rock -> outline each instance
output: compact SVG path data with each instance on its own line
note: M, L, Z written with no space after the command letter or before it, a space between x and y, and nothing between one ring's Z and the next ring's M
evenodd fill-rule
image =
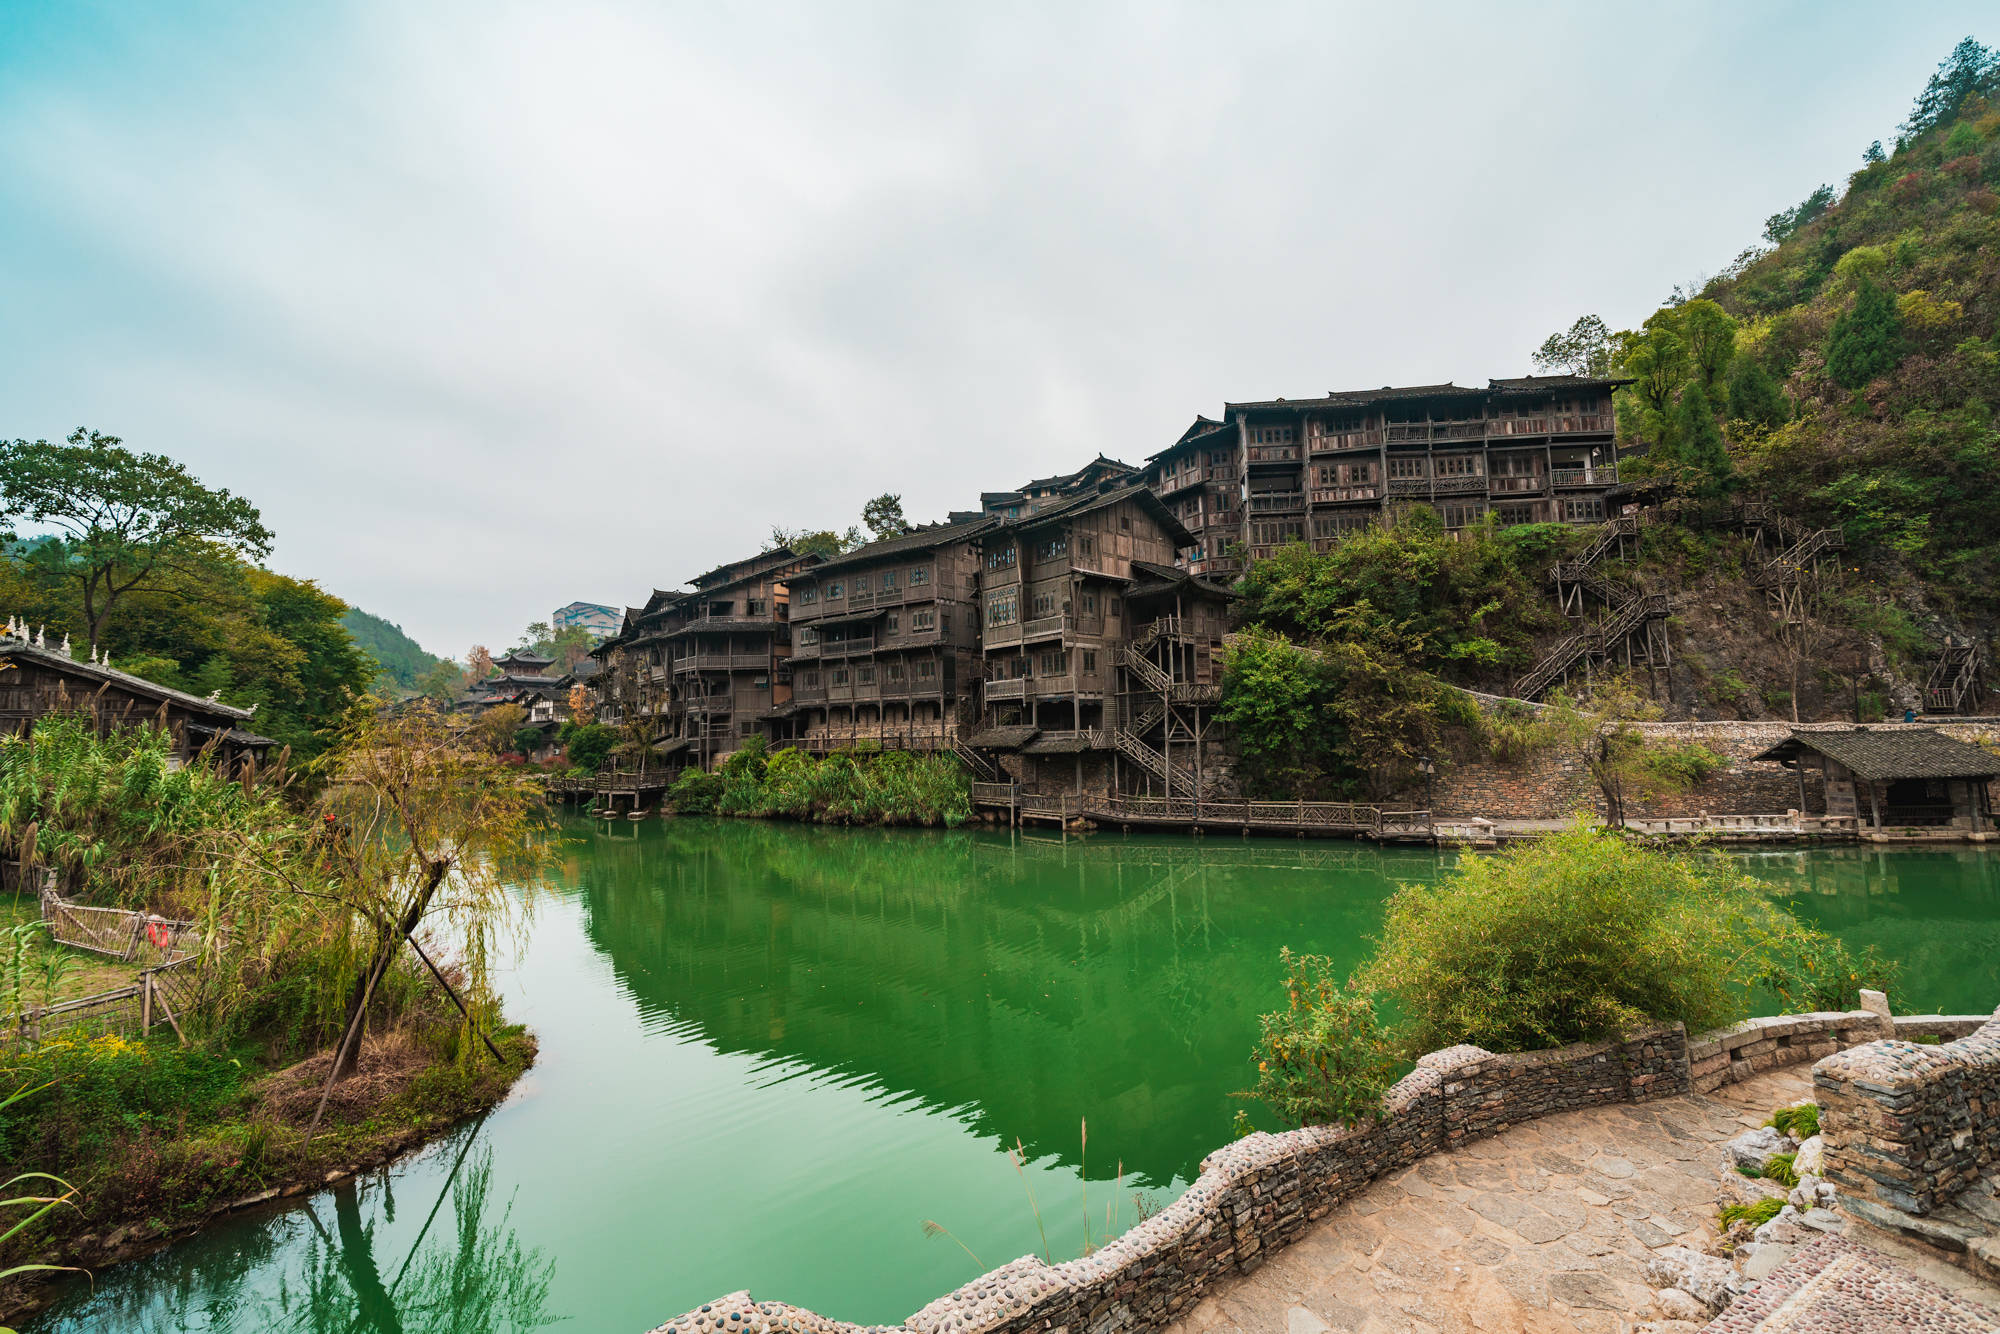
M1798 1184L1788 1193L1787 1202L1789 1206L1801 1213L1813 1208L1817 1202L1817 1179L1809 1176L1802 1176Z
M1748 1253L1743 1260L1740 1272L1744 1279L1754 1281L1764 1278L1792 1256L1797 1248L1793 1245L1769 1243L1761 1244L1754 1243L1745 1249Z
M1801 1142L1794 1161L1794 1169L1802 1179L1809 1174L1816 1176L1823 1175L1824 1144L1822 1135L1815 1135Z
M1789 1138L1774 1128L1766 1126L1745 1132L1725 1144L1725 1165L1731 1168L1747 1168L1760 1173L1772 1155L1791 1151L1792 1145Z
M1668 1287L1655 1293L1655 1302L1662 1316L1671 1321L1706 1322L1710 1314L1706 1306L1690 1294L1678 1288Z
M1802 1214L1788 1203L1771 1219L1757 1227L1752 1234L1756 1243L1778 1243L1791 1244L1801 1239L1798 1221Z
M1833 1209L1816 1207L1806 1211L1800 1215L1798 1222L1801 1227L1813 1229L1822 1232L1837 1234L1845 1232L1845 1220Z
M1730 1262L1677 1245L1664 1248L1653 1253L1646 1262L1644 1274L1646 1282L1657 1289L1676 1288L1692 1296L1712 1312L1719 1312L1748 1286Z

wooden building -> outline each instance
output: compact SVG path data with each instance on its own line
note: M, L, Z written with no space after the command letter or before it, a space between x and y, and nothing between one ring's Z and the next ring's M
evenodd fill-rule
M161 721L171 733L174 755L182 762L207 749L228 772L263 757L275 743L245 727L255 712L166 687L99 662L75 658L67 644L48 648L42 635L27 639L24 627L0 635L0 729L11 735L25 734L39 718L55 712L90 710L104 727Z
M1018 519L1080 495L1090 494L1111 483L1127 484L1140 480L1142 470L1101 454L1074 472L1033 480L1013 491L981 493L981 512L990 517L1001 519Z
M1561 375L1490 380L1485 388L1436 385L1331 393L1321 398L1227 404L1222 422L1200 417L1173 446L1148 460L1145 478L1195 539L1177 562L1199 574L1239 574L1231 547L1238 542L1250 560L1262 559L1286 543L1303 540L1320 550L1413 501L1434 506L1449 529L1463 527L1492 514L1500 523L1598 523L1616 514L1619 479L1612 391L1626 381Z
M792 649L789 584L793 577L819 563L819 558L782 547L714 568L693 580L691 591L655 591L644 608L628 609L620 634L591 650L604 668L595 678L601 720L623 724L635 716L654 719L652 735L661 758L672 768L692 763L707 767L755 734L780 742L791 732L789 661Z
M922 751L955 747L966 722L976 715L979 641L978 602L981 538L999 521L976 515L874 542L800 572L790 581L792 641L789 669L791 700L777 711L790 725L777 734L815 753L861 743Z
M980 577L981 728L967 739L968 747L1033 790L1151 791L1180 793L1203 782L1209 718L1219 697L1220 652L1230 593L1173 566L1175 552L1188 546L1190 535L1151 488L1105 481L1095 489L1000 524L984 535Z
M1952 828L1977 834L1994 831L1993 779L2000 775L2000 756L1927 728L1857 726L1852 728L1800 730L1754 758L1799 770L1802 812L1807 768L1823 774L1827 816L1855 816L1862 828L1879 833L1886 828Z

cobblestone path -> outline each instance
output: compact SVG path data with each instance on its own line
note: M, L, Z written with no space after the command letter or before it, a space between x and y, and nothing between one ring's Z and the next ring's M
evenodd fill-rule
M1708 1095L1556 1115L1423 1161L1333 1209L1310 1233L1258 1270L1198 1304L1172 1334L1321 1334L1329 1330L1371 1334L1622 1334L1636 1322L1657 1318L1642 1267L1650 1249L1713 1235L1721 1144L1747 1127L1761 1125L1773 1108L1811 1096L1808 1066L1766 1074ZM1895 1259L1934 1282L2000 1310L2000 1294L1953 1268L1897 1246Z

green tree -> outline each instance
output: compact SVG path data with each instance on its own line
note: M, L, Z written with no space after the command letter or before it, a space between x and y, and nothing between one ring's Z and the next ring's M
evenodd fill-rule
M1754 355L1739 355L1732 366L1728 382L1727 397L1730 419L1773 429L1787 420L1790 414L1789 405L1775 380Z
M1767 220L1764 231L1765 240L1780 244L1801 228L1823 216L1833 204L1836 193L1831 185L1823 184L1798 205L1774 215Z
M1718 397L1735 354L1736 321L1714 301L1698 298L1687 301L1676 309L1676 319L1687 349L1689 372L1711 400Z
M440 705L447 705L455 699L464 686L464 670L457 664L449 660L438 660L420 674L412 684L418 694Z
M1685 470L1685 483L1698 493L1708 494L1718 491L1731 474L1732 467L1725 443L1709 399L1699 382L1691 382L1682 392L1674 418L1672 456Z
M905 517L900 495L885 493L868 501L863 509L862 520L877 541L900 536L911 530Z
M1610 332L1602 319L1594 314L1580 316L1566 332L1550 335L1532 357L1535 368L1546 373L1566 373L1581 376L1602 377L1608 373L1612 354L1612 342Z
M1859 389L1892 371L1902 357L1903 339L1896 299L1890 291L1865 275L1860 281L1853 305L1833 322L1826 345L1827 372L1834 381L1849 390Z
M118 438L79 428L61 445L18 439L0 445L0 520L45 525L61 537L60 547L46 547L48 561L76 583L89 642L102 645L112 612L123 597L154 585L205 547L258 558L269 554L272 537L253 504L224 490L205 487L179 463L164 456L129 452Z
M1931 77L1915 101L1908 119L1900 128L1912 140L1952 119L1969 98L1982 96L1992 99L2000 96L2000 52L1985 47L1969 34L1957 44Z

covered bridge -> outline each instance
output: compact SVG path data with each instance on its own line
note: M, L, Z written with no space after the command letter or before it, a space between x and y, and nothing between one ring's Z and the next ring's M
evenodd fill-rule
M1824 775L1827 810L1829 816L1856 816L1869 827L1955 827L1977 833L1994 829L1991 782L2000 772L2000 756L1927 728L1857 726L1849 729L1794 730L1789 737L1754 758L1798 769L1803 792L1804 770L1817 769Z

